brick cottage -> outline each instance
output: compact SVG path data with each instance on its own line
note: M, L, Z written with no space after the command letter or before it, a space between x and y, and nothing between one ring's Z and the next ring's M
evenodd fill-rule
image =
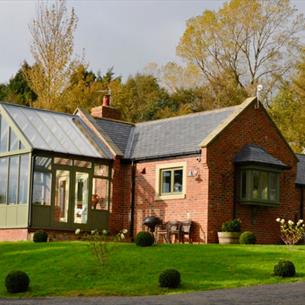
M294 153L262 105L256 98L248 98L241 105L165 119L135 124L120 121L120 113L110 106L110 99L107 95L103 101L103 105L92 109L90 114L78 108L73 115L34 109L4 103L0 103L0 240L18 240L29 239L34 230L45 229L55 238L72 234L77 227L82 230L107 229L114 233L125 227L133 234L144 229L143 220L148 216L159 216L163 221L176 220L192 220L193 226L192 239L197 242L210 243L217 242L217 234L223 222L235 218L242 219L242 230L250 230L256 234L258 243L279 243L279 228L275 220L278 216L293 220L304 217L305 156Z

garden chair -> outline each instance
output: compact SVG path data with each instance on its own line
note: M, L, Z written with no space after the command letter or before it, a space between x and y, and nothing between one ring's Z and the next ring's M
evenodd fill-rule
M192 244L191 232L192 226L192 222L190 219L189 221L185 221L181 222L181 240L183 244L185 241L185 237L187 237L190 244L191 242Z
M168 231L169 241L171 244L172 240L172 236L176 237L175 238L175 244L177 240L179 242L181 238L181 222L177 221L169 221L168 224Z
M157 231L156 229L157 242L161 240L162 241L166 243L168 243L170 242L169 238L168 223L169 222L166 222L161 224L156 227Z

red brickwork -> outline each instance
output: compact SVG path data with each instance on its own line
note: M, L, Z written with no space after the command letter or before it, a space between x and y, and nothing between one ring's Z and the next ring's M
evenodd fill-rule
M118 158L114 162L112 171L113 173L111 191L110 219L109 220L109 229L112 234L116 233L122 229L129 229L130 225L130 205L131 201L130 197L131 195L131 165L122 163Z
M209 169L209 199L208 222L208 242L217 242L217 232L220 228L221 223L232 218L233 214L234 192L234 176L235 170L233 162L235 156L242 148L246 144L256 144L260 146L275 157L291 167L291 169L283 172L280 178L280 207L261 207L256 209L236 203L236 216L240 218L242 222L242 230L248 230L252 231L256 234L258 243L275 243L280 241L279 236L279 227L275 220L278 217L282 217L294 219L299 217L299 204L300 198L295 186L296 170L296 166L297 162L293 154L280 135L261 106L258 110L252 104L246 109L208 146L207 161Z
M242 220L242 230L251 230L256 234L258 243L279 243L279 227L275 220L278 216L293 219L299 218L300 195L295 186L296 168L297 162L292 152L287 146L268 116L262 108L256 109L251 104L213 141L206 148L202 149L201 158L199 163L197 156L193 156L137 163L135 197L135 233L144 229L143 221L146 216L155 215L161 217L164 221L173 220L185 220L189 217L193 220L195 227L193 239L197 241L210 243L217 242L217 232L224 221L232 219L234 202L236 205L236 216ZM255 208L239 204L234 197L234 176L236 172L234 161L235 155L247 144L257 144L292 168L282 173L280 179L280 207L263 207ZM185 161L187 165L186 170L187 176L190 170L198 171L198 176L186 178L186 194L184 199L178 199L156 200L156 189L157 165L173 163ZM120 223L125 225L130 209L130 180L130 169L127 165L121 173L120 183L117 184L120 189L118 196L117 211L121 214Z
M104 106L101 106L95 107L91 109L91 115L96 118L107 118L116 120L120 120L121 119L121 115L120 111L112 107L102 105Z
M29 237L27 229L0 229L0 241L19 241L28 240Z
M134 224L135 222L134 233L144 229L143 221L146 216L155 215L161 217L164 221L173 220L185 220L190 217L195 224L193 240L203 242L217 242L217 232L224 221L232 219L234 203L236 207L236 216L242 220L242 230L251 230L256 234L258 243L274 243L279 242L279 227L275 220L278 216L293 219L299 218L300 202L300 195L295 186L296 168L297 162L293 154L262 107L256 110L253 104L246 109L209 144L207 148L202 149L201 160L198 160L197 156L188 156L179 158L165 159L136 163L135 203ZM256 144L262 147L271 154L291 167L282 173L280 179L280 207L253 207L239 204L235 198L234 188L236 169L234 165L234 159L236 155L246 144ZM131 213L131 165L122 163L119 159L114 161L114 173L112 183L112 201L109 228L114 233L123 228L129 229ZM176 162L186 162L186 194L184 199L175 199L157 200L156 179L158 175L157 166ZM188 174L192 170L198 174L194 177L189 177Z
M144 229L143 221L146 216L154 215L160 217L163 221L176 220L184 221L191 217L194 224L193 239L197 241L206 242L207 235L207 227L208 181L208 171L203 159L199 162L196 155L182 158L161 160L137 163L136 182L136 187L135 192L136 196L135 203L135 233ZM176 199L156 200L156 191L155 186L158 173L157 166L164 164L176 163L179 162L186 162L186 194L184 199ZM196 173L196 176L190 177L187 175L191 170Z

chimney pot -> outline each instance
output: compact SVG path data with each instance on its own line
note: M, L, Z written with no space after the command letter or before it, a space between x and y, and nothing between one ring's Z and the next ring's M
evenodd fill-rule
M108 94L106 95L104 95L103 100L102 106L104 106L109 107L110 105L110 95Z

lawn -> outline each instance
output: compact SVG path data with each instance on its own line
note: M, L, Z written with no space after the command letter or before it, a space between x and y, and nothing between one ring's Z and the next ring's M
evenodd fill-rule
M139 248L132 244L122 243L113 244L113 251L109 256L107 263L103 266L98 265L85 242L57 242L36 244L29 242L19 242L17 243L0 243L0 297L8 297L2 280L9 271L18 269L27 272L31 279L29 292L17 296L53 296L58 295L67 296L90 295L141 295L189 292L191 291L245 286L305 280L305 246L286 247L288 246L236 245L160 245L147 248ZM182 284L180 288L175 290L162 289L158 287L158 274L166 268L176 268L181 272ZM283 279L272 276L273 266L280 259L290 259L296 264L297 276L290 279Z

